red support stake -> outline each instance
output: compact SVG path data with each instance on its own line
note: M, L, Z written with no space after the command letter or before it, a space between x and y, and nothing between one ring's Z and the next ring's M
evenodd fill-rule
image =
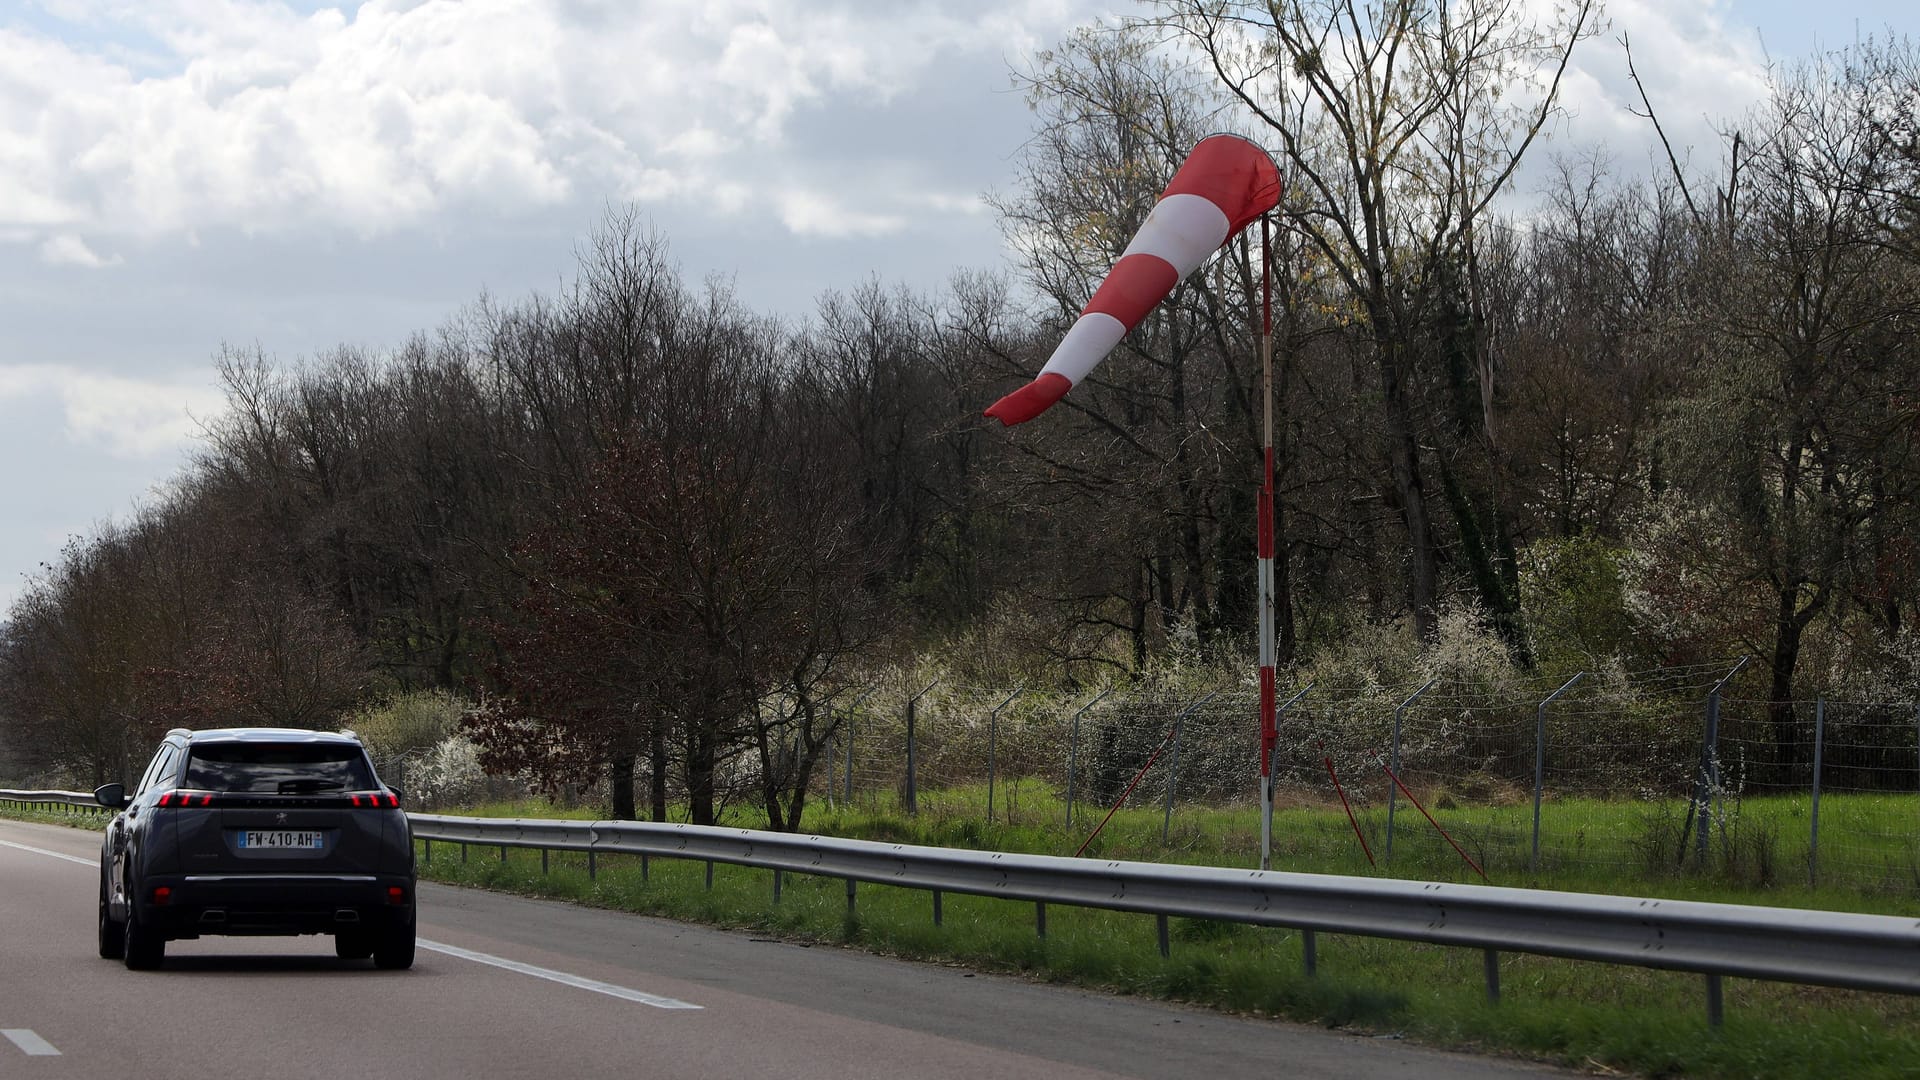
M1482 879L1490 884L1490 880L1482 869L1438 823L1387 764L1381 760L1381 766L1396 786L1447 841L1460 856Z
M1370 866L1378 866L1359 826L1335 771L1330 755L1326 755L1322 758L1355 835L1361 846Z

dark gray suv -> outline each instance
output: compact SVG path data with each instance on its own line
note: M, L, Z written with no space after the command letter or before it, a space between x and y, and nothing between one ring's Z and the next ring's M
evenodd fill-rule
M372 958L380 968L410 968L415 954L415 870L411 832L397 792L381 783L361 742L351 734L271 727L169 731L132 794L121 784L107 784L94 793L101 805L120 811L108 826L102 849L99 918L99 954L137 970L160 966L167 941L210 935L333 934L338 956L348 959Z

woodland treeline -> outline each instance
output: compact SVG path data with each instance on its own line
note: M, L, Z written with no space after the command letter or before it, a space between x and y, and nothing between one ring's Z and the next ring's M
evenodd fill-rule
M944 292L923 296L876 280L825 295L802 323L763 316L723 281L688 282L671 255L671 223L617 207L576 248L575 276L553 295L483 300L387 352L348 347L284 362L265 345L219 351L227 400L190 468L139 513L72 542L29 583L0 636L0 736L44 775L120 779L161 728L236 723L332 725L345 709L411 690L448 688L473 703L462 725L491 765L561 784L609 777L618 816L682 805L697 823L735 796L765 806L773 828L797 828L813 772L855 689L928 660L987 685L1078 686L1176 666L1238 672L1251 663L1261 419L1258 236L1196 273L1064 402L1036 422L1004 432L979 410L1036 371L1193 143L1215 129L1242 132L1271 149L1287 183L1272 242L1280 664L1393 680L1451 633L1488 636L1522 673L1661 666L1743 654L1784 748L1803 745L1794 699L1814 684L1909 699L1920 685L1920 134L1920 61L1903 38L1777 65L1761 105L1721 121L1721 142L1616 173L1602 148L1544 144L1566 58L1604 28L1581 3L1540 24L1506 3L1168 2L1127 27L1083 31L1017 73L1035 108L1015 187L992 197L1015 256L1006 272L959 272ZM1640 101L1664 146L1661 100ZM1523 156L1542 190L1516 188Z

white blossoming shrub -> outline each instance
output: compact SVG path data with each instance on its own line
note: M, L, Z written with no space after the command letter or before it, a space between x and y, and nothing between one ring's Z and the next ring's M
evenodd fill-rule
M411 755L405 760L404 773L409 802L419 808L458 806L474 803L489 795L489 780L480 764L478 746L462 736L453 734L422 753Z

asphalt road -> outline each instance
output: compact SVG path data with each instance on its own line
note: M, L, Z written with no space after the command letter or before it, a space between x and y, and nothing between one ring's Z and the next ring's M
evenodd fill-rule
M1391 1039L1370 1038L880 958L852 950L771 942L744 934L452 887L423 885L420 894L421 953L410 972L386 972L334 958L329 938L214 938L171 943L161 971L135 973L95 955L98 833L0 820L0 1078L350 1078L584 1077L821 1080L860 1078L1286 1077L1290 1080L1540 1078L1575 1074L1424 1049Z

